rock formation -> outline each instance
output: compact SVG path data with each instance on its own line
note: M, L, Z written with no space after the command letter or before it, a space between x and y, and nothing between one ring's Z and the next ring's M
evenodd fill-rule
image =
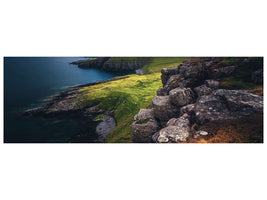
M253 94L248 90L229 90L220 88L220 81L224 78L229 76L237 69L238 65L230 65L222 64L223 58L211 58L196 62L190 62L190 59L176 67L162 69L161 74L163 88L158 89L157 95L152 101L152 108L141 110L135 117L132 126L132 134L133 142L146 142L167 143L185 142L190 137L196 138L201 137L206 137L210 133L200 130L195 130L194 126L201 125L214 120L237 119L251 114L257 112L263 113L263 97ZM257 83L262 83L262 69L257 69L252 75L251 80ZM141 125L139 120L143 120ZM246 62L246 60L241 62Z

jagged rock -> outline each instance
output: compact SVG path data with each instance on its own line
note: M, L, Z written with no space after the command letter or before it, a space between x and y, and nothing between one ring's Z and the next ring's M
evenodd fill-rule
M229 119L234 118L230 115L230 111L227 108L225 102L222 97L218 96L213 95L215 94L209 94L211 95L202 96L198 99L195 105L195 107L196 119L198 123L203 124L206 122L216 120Z
M184 115L182 114L186 113L190 114L194 112L195 104L189 104L180 108L180 115Z
M138 114L134 117L134 122L132 125L132 138L133 142L142 143L147 143L152 142L152 137L154 134L158 129L159 125L157 121L154 118L152 109L141 109Z
M160 121L161 123L161 125L165 125L165 124L170 118L174 117L179 116L179 111L176 107L172 106L170 100L169 96L156 96L152 101L154 117Z
M171 90L169 93L171 103L176 106L183 106L188 104L193 101L194 95L194 94L190 88L178 88Z
M213 80L205 80L205 83L209 88L214 89L218 89L220 84L219 81Z
M199 123L202 124L208 121L239 118L245 116L246 116L255 112L263 112L263 97L255 95L243 90L229 90L219 89L212 92L212 94L206 96L202 96L196 101L195 108L196 118Z
M241 90L231 90L219 89L215 91L214 90L213 94L216 95L223 97L227 102L227 104L231 112L238 112L238 115L246 116L254 112L258 112L262 113L263 111L263 97L261 96L255 95L247 91Z
M184 79L184 77L180 74L176 74L178 75L174 75L170 76L170 77L166 83L163 88L166 93L168 94L169 92L170 91L175 88L179 87L181 83Z
M157 91L157 96L166 96L167 94L167 93L164 88L159 88Z
M185 142L189 136L189 133L187 129L182 127L174 126L169 126L164 128L159 131L159 136L157 140L157 141L161 143L174 142Z
M212 91L213 90L205 85L200 85L202 86L195 87L194 90L197 94L198 96L209 95Z
M256 70L256 71L252 73L252 81L257 84L262 84L263 82L263 69L260 69Z
M167 123L167 126L176 126L184 128L188 130L189 132L190 126L189 128L190 122L190 114L189 116L186 112L185 114L178 118L177 119L175 118L170 119Z
M163 85L165 85L168 80L172 74L173 75L180 73L179 72L179 67L173 67L171 68L163 68L161 71L162 74L161 77Z

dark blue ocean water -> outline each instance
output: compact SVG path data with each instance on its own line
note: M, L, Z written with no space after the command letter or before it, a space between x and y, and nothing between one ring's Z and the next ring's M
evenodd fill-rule
M79 132L84 131L79 122L71 119L50 119L39 117L26 117L21 115L20 112L26 109L38 107L44 103L43 100L60 91L66 90L66 86L70 86L78 84L82 84L109 79L116 76L116 74L109 73L94 69L85 69L79 68L75 65L69 64L70 62L85 59L84 57L5 57L4 60L4 142L65 142L71 137Z

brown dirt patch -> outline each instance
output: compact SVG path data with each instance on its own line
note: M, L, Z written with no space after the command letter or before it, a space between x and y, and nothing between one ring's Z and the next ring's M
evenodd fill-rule
M240 119L230 120L221 120L209 122L199 127L199 130L208 131L212 135L199 138L195 139L193 138L189 139L188 143L263 143L263 114L256 113L246 117Z

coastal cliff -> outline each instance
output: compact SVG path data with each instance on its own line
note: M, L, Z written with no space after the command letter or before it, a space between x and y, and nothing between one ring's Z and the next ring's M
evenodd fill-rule
M142 57L96 57L98 58L86 59L88 60L83 60L72 62L72 64L75 64L82 68L96 68L105 71L121 72L122 71L133 71L139 69L144 65L150 62L150 58Z
M246 126L238 133L231 136L227 135L227 139L222 139L218 142L237 142L236 135L241 134L242 139L238 142L262 142L263 136L262 124L263 108L263 96L256 95L254 90L248 90L252 85L263 82L263 62L262 58L233 58L232 60L224 58L194 58L188 60L176 67L162 69L161 76L163 87L157 90L157 95L152 101L152 107L145 109L141 109L135 117L132 126L132 138L133 142L142 143L148 143L152 142L161 143L198 142L218 141L213 139L220 135L217 129L215 131L204 125L214 122L221 124L229 124L228 120L232 120L236 126ZM253 126L258 123L257 129ZM248 129L250 133L245 133ZM249 126L249 120L252 130ZM243 124L240 123L243 119Z

